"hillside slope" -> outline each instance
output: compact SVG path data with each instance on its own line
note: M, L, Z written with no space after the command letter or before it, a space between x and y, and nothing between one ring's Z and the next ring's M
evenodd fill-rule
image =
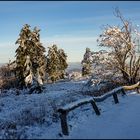
M139 120L140 116L140 112L139 108L140 104L140 95L133 91L127 93L127 96L123 96L119 95L119 104L115 104L112 97L110 97L103 102L96 103L101 111L101 116L96 116L90 104L81 107L76 109L68 114L68 120L70 136L66 136L62 135L60 123L59 115L56 111L58 107L85 97L80 92L86 81L79 81L75 82L71 81L69 82L62 82L54 84L47 84L43 94L36 94L28 95L26 91L22 91L20 95L16 96L14 90L10 90L6 93L0 95L0 138L26 138L31 139L38 138L63 139L68 138L72 139L75 138L79 139L86 138L133 138L140 138L139 132L140 126L140 122Z

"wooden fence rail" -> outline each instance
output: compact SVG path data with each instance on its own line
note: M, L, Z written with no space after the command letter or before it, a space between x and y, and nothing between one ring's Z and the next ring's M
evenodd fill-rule
M68 112L69 112L75 109L76 108L81 106L82 105L86 104L91 103L92 106L96 114L96 115L100 115L100 112L93 98L94 97L89 97L82 99L71 103L59 109L58 110L59 114L60 112L61 125L62 131L64 135L68 135L69 134L68 129L67 120L67 116Z
M62 133L65 135L69 135L67 120L67 117L68 113L78 107L82 106L82 105L90 103L92 106L96 114L96 115L100 115L100 112L96 104L96 102L101 102L108 98L108 97L113 96L113 97L115 104L119 103L118 96L116 95L121 93L122 95L126 95L125 90L131 90L139 87L140 83L140 82L139 82L135 84L130 86L124 86L116 88L109 92L99 97L87 97L71 103L59 108L58 111L60 114L61 125Z
M118 92L119 93L123 93L121 94L124 95L126 94L123 88L124 87L119 87L117 88L116 88L109 92L99 97L93 97L93 99L97 102L101 102L108 98L108 97L113 96L115 102L117 101L115 100L117 97Z

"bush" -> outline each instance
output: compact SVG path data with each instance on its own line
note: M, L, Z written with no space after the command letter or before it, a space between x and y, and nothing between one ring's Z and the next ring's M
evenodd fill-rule
M11 67L6 66L2 66L1 68L0 66L0 88L3 89L8 89L12 88L17 87L17 80L14 74L14 69L9 68Z

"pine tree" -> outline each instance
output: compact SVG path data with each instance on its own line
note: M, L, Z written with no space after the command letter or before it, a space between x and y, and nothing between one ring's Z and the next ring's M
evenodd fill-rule
M19 84L20 87L25 86L25 77L27 77L30 73L31 75L30 71L31 73L31 65L29 65L30 58L29 53L29 49L26 48L30 48L30 40L31 30L29 28L31 27L27 24L25 24L23 28L22 28L20 33L19 36L20 36L16 42L16 44L19 44L19 46L16 51L16 65L17 63L16 70L16 76L18 80Z
M92 66L92 53L89 48L86 48L86 51L83 58L82 63L81 61L82 67L82 74L83 76L90 75L91 74Z
M46 58L44 53L46 52L45 49L40 42L40 37L39 32L40 30L35 27L32 33L32 42L34 42L34 46L35 50L34 51L34 55L32 57L33 69L33 73L34 71L35 77L38 79L36 79L39 85L43 85L45 79L46 67Z
M63 49L59 49L58 52L59 64L60 78L63 79L64 79L65 75L65 71L68 66L67 61L67 56Z
M58 79L59 79L58 71L58 67L59 61L57 52L58 50L57 51L57 47L58 46L54 45L51 47L47 47L49 48L47 58L47 72L52 82L54 82Z
M67 60L67 56L64 51L63 49L58 49L56 45L51 46L53 47L49 47L47 58L47 72L52 82L55 82L56 80L63 79L65 74L65 69L66 69L68 65L66 61Z
M45 55L44 56L45 49L40 42L40 38L39 31L36 26L33 30L33 31L30 30L30 26L27 24L25 24L20 33L19 36L18 41L17 39L16 44L19 44L19 46L16 51L16 65L17 63L16 72L16 77L18 78L20 87L32 85L34 81L36 81L38 85L42 85L44 81L45 75L46 62Z

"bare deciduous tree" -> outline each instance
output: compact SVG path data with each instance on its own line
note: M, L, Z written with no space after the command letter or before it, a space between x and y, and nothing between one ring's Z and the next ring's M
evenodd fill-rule
M112 68L115 68L122 73L123 79L130 84L132 84L136 83L139 79L140 60L140 56L136 51L139 44L138 43L139 37L139 33L136 27L132 26L132 23L124 18L120 12L116 7L115 12L115 16L121 20L122 26L113 26L107 25L107 26L104 30L104 31L100 36L98 40L99 46L106 47L110 48L111 52L110 53L112 57L108 63Z

